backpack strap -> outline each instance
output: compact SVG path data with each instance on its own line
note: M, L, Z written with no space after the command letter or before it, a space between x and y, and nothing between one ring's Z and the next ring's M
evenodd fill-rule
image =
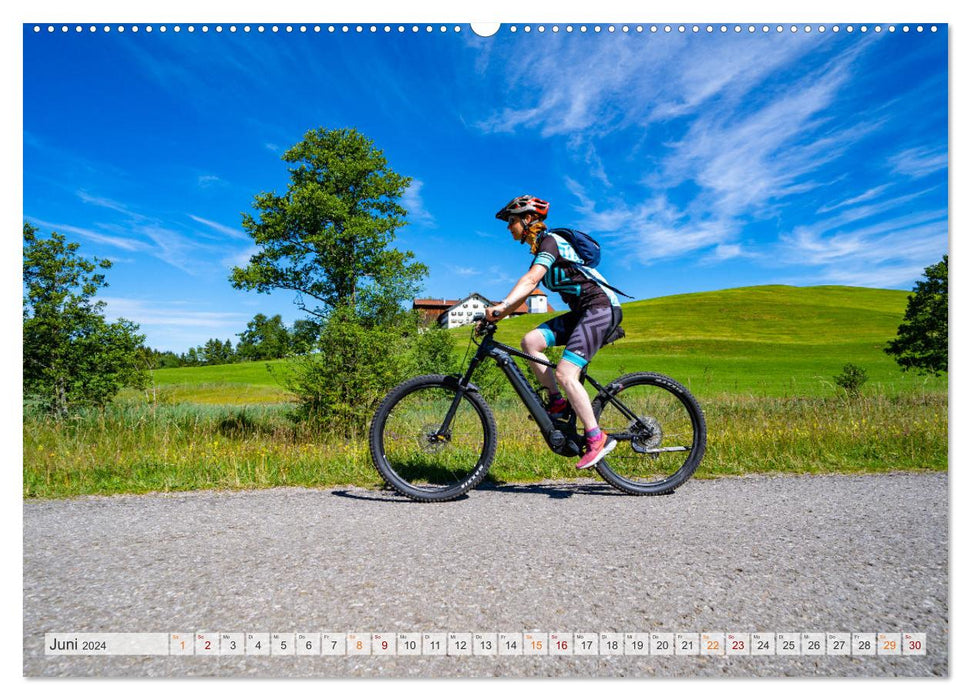
M590 272L589 268L577 262L569 260L564 258L565 262L575 268L588 279L598 285L630 299L636 298L620 290L606 282L604 279L599 279ZM556 234L556 232L565 229L548 229L540 234L537 240L542 241L545 237ZM569 245L567 241L560 236L556 236L559 238Z

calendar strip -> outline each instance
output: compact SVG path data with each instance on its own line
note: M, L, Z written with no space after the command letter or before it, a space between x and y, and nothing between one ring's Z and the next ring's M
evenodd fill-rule
M600 632L291 632L285 633L257 632L190 633L45 633L45 654L51 656L129 655L150 656L431 656L463 657L484 656L789 656L926 656L926 634L906 632L755 632L674 632L628 633Z

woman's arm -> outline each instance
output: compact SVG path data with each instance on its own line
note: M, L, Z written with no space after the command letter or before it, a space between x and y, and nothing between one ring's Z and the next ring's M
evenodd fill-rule
M536 264L520 279L502 302L485 310L486 318L491 321L497 321L503 318L520 306L523 302L532 292L543 278L547 270L545 266Z

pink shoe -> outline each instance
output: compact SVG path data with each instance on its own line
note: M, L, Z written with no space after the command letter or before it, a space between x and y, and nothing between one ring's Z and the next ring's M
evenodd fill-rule
M585 469L593 467L605 456L615 448L617 444L615 440L604 432L601 432L599 436L587 439L587 444L586 451L583 457L576 466L577 469Z
M546 410L551 419L556 419L562 417L570 406L566 399L560 397L546 405Z

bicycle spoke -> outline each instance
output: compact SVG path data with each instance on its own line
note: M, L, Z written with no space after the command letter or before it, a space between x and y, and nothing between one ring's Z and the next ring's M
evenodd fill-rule
M684 388L667 378L646 373L629 376L620 384L624 387L615 397L627 410L623 410L613 402L598 401L595 407L602 428L617 441L617 445L597 469L606 480L625 491L639 494L662 493L675 487L693 472L704 451L705 431L700 409Z
M487 467L494 449L494 436L483 411L469 395L458 395L454 388L446 386L440 381L430 381L400 390L385 408L380 423L380 466L382 473L391 485L406 495L421 500L432 500L459 495L484 474L483 465Z

